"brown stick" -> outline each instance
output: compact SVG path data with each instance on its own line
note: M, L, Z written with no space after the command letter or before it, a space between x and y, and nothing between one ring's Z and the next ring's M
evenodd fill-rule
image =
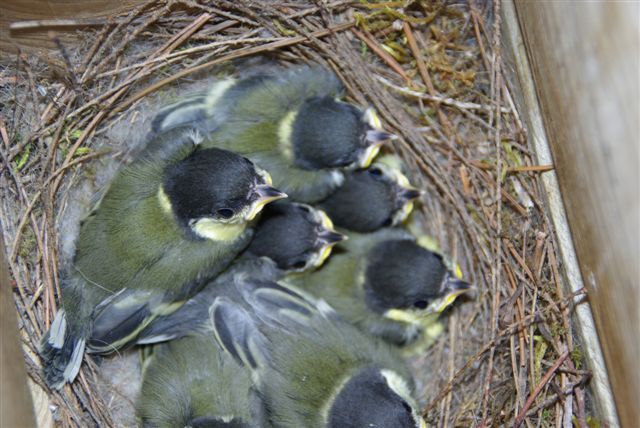
M397 61L390 55L381 48L378 45L371 37L369 33L366 35L353 27L352 32L372 50L376 54L394 70L398 74L403 78L408 86L412 86L412 80L407 76L405 72Z
M264 45L239 50L231 54L225 56L188 69L183 70L171 76L153 84L130 97L113 110L112 114L121 111L140 99L164 86L190 74L209 68L214 65L222 63L230 60L280 48L293 45L308 40L303 36L298 36ZM340 31L347 29L353 26L356 22L349 22L312 33L313 37L322 37Z
M568 356L570 352L565 351L548 370L543 377L532 393L526 401L524 406L519 414L516 418L514 425L517 428L521 425L525 418L528 410L531 406L544 387L550 380L553 375L559 368Z

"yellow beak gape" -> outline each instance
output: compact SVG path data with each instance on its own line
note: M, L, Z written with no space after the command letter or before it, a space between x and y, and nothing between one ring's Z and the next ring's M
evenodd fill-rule
M250 208L245 217L247 221L251 221L260 213L264 206L271 202L288 197L286 194L268 185L259 185L256 190L259 196L257 200L253 202L252 206Z
M382 145L382 142L376 143L367 147L362 157L360 165L361 168L368 168L372 162L378 154Z
M330 255L334 246L337 243L331 243L323 247L320 257L315 265L315 267L319 267L323 265Z
M382 124L378 116L373 108L368 108L365 112L365 120L369 125L375 129L379 129L382 128Z
M343 240L347 239L347 237L336 232L335 233L333 222L325 212L321 210L317 210L320 217L320 222L323 229L331 235L334 235L331 240L327 244L323 246L320 252L320 255L317 260L314 264L315 267L321 267L330 255L334 246L339 242Z
M464 290L457 290L448 294L444 297L439 305L435 308L436 312L440 313L445 310L448 306L452 304L459 295L463 294L468 291L470 290L468 289Z

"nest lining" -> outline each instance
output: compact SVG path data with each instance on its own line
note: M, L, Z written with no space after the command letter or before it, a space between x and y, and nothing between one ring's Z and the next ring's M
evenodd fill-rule
M43 381L36 350L57 309L58 271L71 258L81 207L89 201L76 202L99 189L135 147L133 128L144 129L151 110L208 77L267 62L284 64L319 63L334 70L345 85L351 102L376 108L386 128L402 137L393 148L412 170L411 181L428 192L418 209L421 225L459 265L480 290L475 300L458 303L444 318L446 330L433 347L414 361L427 423L436 426L514 425L557 426L573 417L586 425L591 413L585 386L589 376L572 333L571 309L574 296L564 291L550 219L546 213L539 175L550 167L537 165L502 73L498 4L413 1L370 3L363 0L322 3L263 1L216 2L215 7L193 1L148 2L123 15L112 17L96 28L78 29L76 47L56 40L59 50L46 58L26 54L0 61L2 185L2 226L13 279L28 372L32 381L46 392L57 422L64 426L123 426L113 403L114 390L105 387L95 362L87 357L77 381L59 392L48 390Z

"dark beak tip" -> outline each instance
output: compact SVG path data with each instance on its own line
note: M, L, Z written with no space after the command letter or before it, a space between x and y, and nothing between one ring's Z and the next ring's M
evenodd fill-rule
M329 244L336 243L343 241L347 239L347 236L333 231L324 231L326 232L322 233L321 238Z
M422 196L425 193L421 190L417 189L405 189L403 193L403 197L407 200L411 200L416 199Z
M367 141L373 144L382 143L398 139L396 135L385 131L379 130L368 130L367 133Z
M285 193L273 187L269 186L265 186L260 188L259 187L259 192L260 196L267 198L285 198L289 196Z
M470 283L466 281L459 279L452 275L451 275L446 282L445 287L445 291L447 294L457 292L468 292L476 288Z

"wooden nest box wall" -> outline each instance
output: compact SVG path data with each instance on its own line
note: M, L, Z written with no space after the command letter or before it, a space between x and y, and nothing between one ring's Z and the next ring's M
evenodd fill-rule
M639 422L640 373L635 364L640 351L640 58L640 7L639 3L502 1L459 3L339 1L313 5L264 6L276 11L267 18L258 16L259 2L222 2L218 6L192 1L152 2L2 0L0 18L0 88L6 95L27 75L26 91L37 96L39 78L28 65L23 72L14 66L39 56L57 76L77 59L60 54L60 47L83 43L82 30L117 28L131 10L139 11L129 23L133 27L150 15L159 22L175 9L181 11L173 29L160 33L170 52L206 25L212 25L197 43L210 43L219 33L232 40L237 27L262 25L278 35L261 44L221 49L220 57L232 59L290 49L276 59L283 62L320 61L336 70L354 100L363 105L372 98L383 119L404 137L397 151L410 163L420 184L439 196L423 210L437 215L424 221L433 230L438 219L448 227L435 238L449 242L446 248L462 256L466 273L481 267L465 227L492 206L472 207L478 187L491 197L492 186L483 187L473 180L494 180L505 204L521 216L520 223L490 232L492 257L476 278L486 302L447 323L450 331L421 362L442 364L441 372L426 379L426 413L438 414L428 421L438 426L520 424L548 426L634 426ZM34 314L43 296L54 301L40 282L28 296L20 286L25 271L12 232L33 225L43 228L31 238L39 245L56 245L37 241L55 228L55 222L37 205L41 193L29 193L30 175L20 175L33 164L24 148L37 147L38 134L8 133L11 108L0 101L0 143L2 150L3 197L23 201L16 218L3 218L0 320L0 426L32 426L33 414L25 379L37 369L32 364L24 374L18 362L33 355L32 335L24 332L25 324L42 320ZM167 80L189 75L173 61L171 70L150 69L155 63L143 64L139 69L146 85L125 87L114 103L95 116L112 118L156 91ZM510 177L525 173L534 195L535 221L550 232L540 236L535 269L525 247L515 248L505 235L531 225ZM536 346L535 339L550 332L534 330L548 312L534 307L545 286L540 272L556 279L561 288L542 303L571 321L558 326L565 339L546 360L544 347ZM467 49L454 37L470 33L478 61L462 72L445 63L450 51ZM101 420L82 384L72 404L66 395L55 396L56 403L82 408L96 425ZM408 114L385 94L412 101L427 112L421 127L406 129ZM491 288L497 274L505 286L501 298L517 309L503 309L523 328L510 331L495 308L501 302ZM62 136L76 142L88 141L97 133L86 111L77 111L80 130ZM513 348L494 360L514 372L492 383L491 369L497 345ZM480 333L466 344L460 332L476 330L483 317L495 324L494 334ZM479 147L463 146L463 139L475 137L497 150L483 159ZM46 389L36 381L29 383L36 402L49 403ZM512 147L502 138L500 121L494 114L508 116L502 128L516 129ZM69 154L62 170L94 157L88 150L83 157ZM101 70L96 79L108 77L113 88L120 70ZM516 145L527 155L521 165L510 165ZM487 134L461 133L468 119ZM43 260L40 253L38 263L49 266L48 278L56 274L56 260ZM525 282L536 297L523 305L518 293L527 294ZM461 385L473 378L481 386L478 393ZM205 71L220 58L215 55L197 66ZM503 251L523 274L517 275L501 255ZM440 77L453 74L458 83L447 86ZM484 223L503 222L500 209ZM49 182L64 187L59 169ZM484 103L472 93L493 91ZM351 47L354 63L340 64ZM511 400L516 402L506 412L495 407ZM20 317L20 336L14 328L16 306ZM174 39L179 24L192 29ZM465 245L450 244L459 236L466 236ZM358 78L375 69L376 79L368 75L360 83ZM132 39L152 30L140 27ZM583 377L589 385L567 381ZM84 419L70 419L69 424L82 425ZM64 84L51 86L64 95ZM40 424L52 417L37 415ZM503 391L517 391L516 400ZM448 200L461 205L447 209ZM17 305L8 297L13 289ZM263 36L254 28L256 40ZM447 355L457 349L457 358Z

